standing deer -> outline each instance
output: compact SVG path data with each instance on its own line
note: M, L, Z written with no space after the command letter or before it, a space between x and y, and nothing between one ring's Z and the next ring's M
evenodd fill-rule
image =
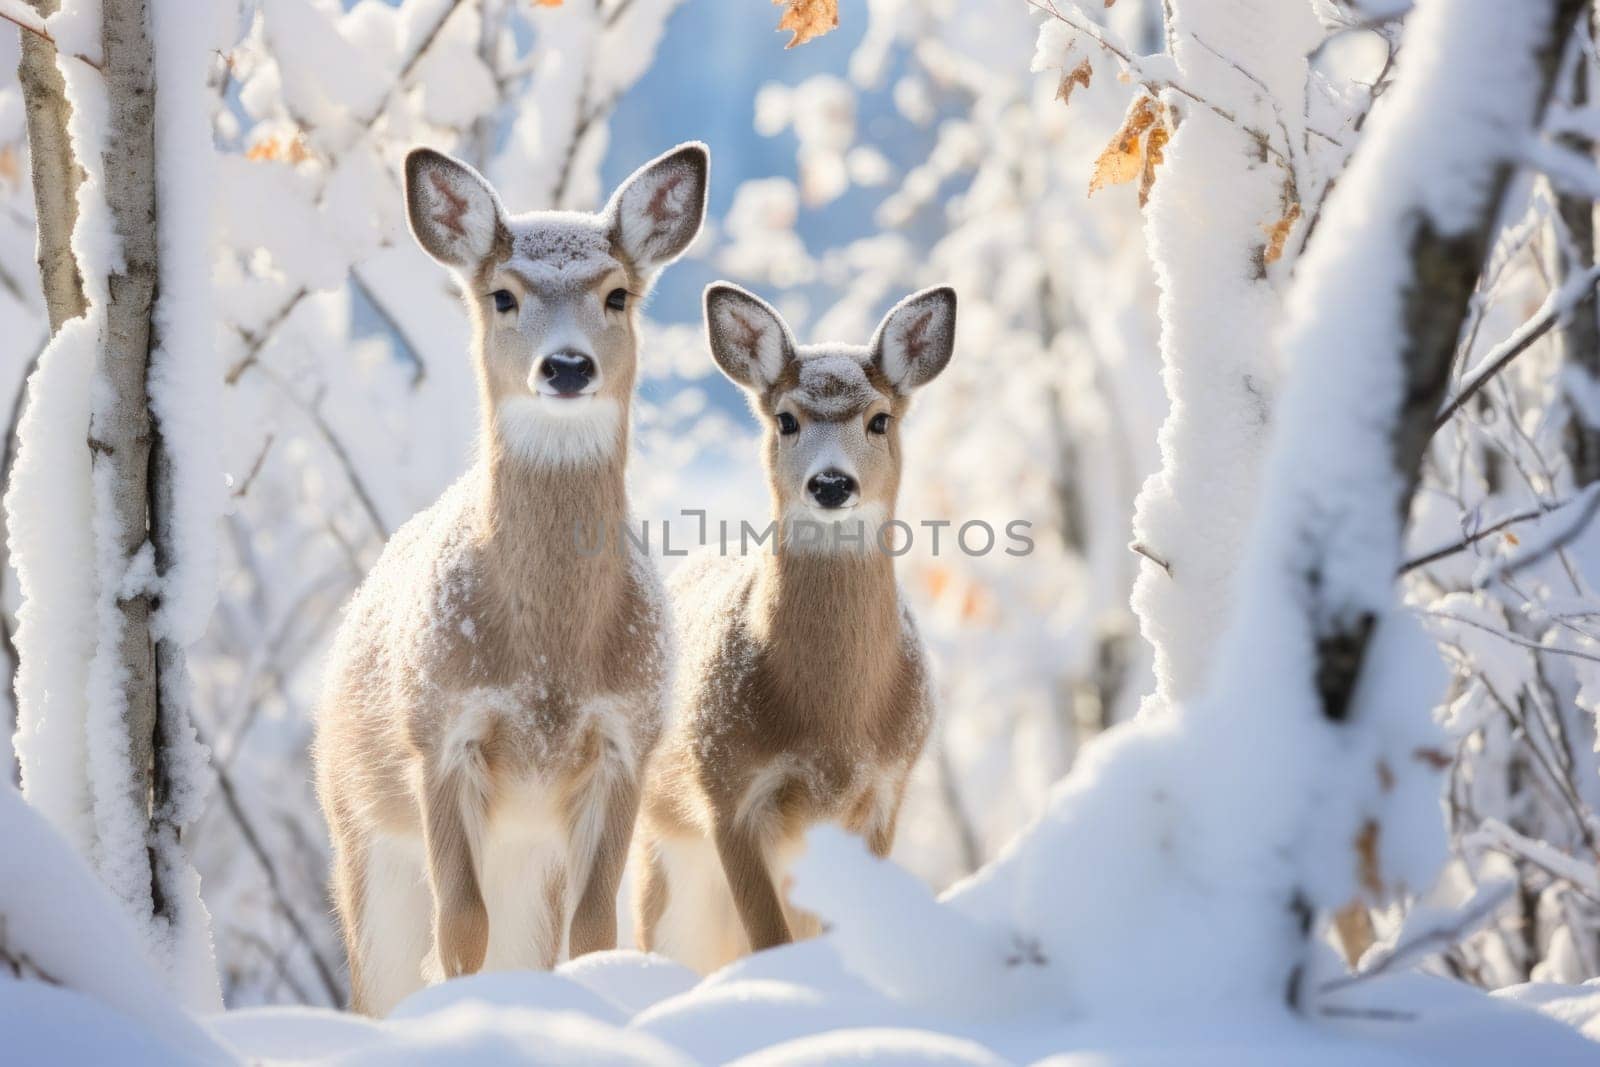
M682 646L674 695L675 721L653 759L641 812L636 909L642 944L706 973L749 950L774 946L816 932L816 919L789 906L782 892L786 870L809 826L832 821L861 836L879 857L889 852L905 784L930 730L933 713L927 669L913 620L900 598L891 557L879 537L893 514L902 465L899 425L913 391L939 375L953 353L955 291L939 287L910 296L888 313L869 346L827 345L797 347L785 323L769 305L734 285L716 284L706 291L705 310L711 352L723 373L746 390L764 427L764 462L775 512L784 531L770 552L741 557L708 557L685 566L669 582Z
M563 957L616 946L616 892L635 821L642 768L661 731L671 665L665 602L655 569L641 551L591 552L576 528L620 529L627 520L624 468L637 359L637 304L660 268L680 254L700 231L710 162L704 145L687 143L632 174L600 214L546 212L507 216L491 186L470 167L429 149L414 150L405 161L405 194L411 230L424 251L455 272L469 306L482 412L481 442L474 465L439 500L396 532L355 597L335 641L318 713L315 749L318 790L334 843L334 893L349 958L353 1008L380 1015L426 982L488 968L551 967Z

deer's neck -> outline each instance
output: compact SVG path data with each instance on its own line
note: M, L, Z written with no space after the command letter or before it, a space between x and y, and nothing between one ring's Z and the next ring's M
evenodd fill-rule
M627 582L626 558L621 552L595 550L597 531L620 531L626 517L625 433L612 454L602 460L574 465L546 465L515 454L490 437L482 457L483 473L478 537L505 627L525 648L542 656L591 657L624 605Z
M828 705L847 715L867 713L900 671L901 641L900 609L892 558L881 552L820 553L785 551L781 545L776 556L763 556L756 589L757 631L769 653L768 660L778 683L793 700L825 712Z

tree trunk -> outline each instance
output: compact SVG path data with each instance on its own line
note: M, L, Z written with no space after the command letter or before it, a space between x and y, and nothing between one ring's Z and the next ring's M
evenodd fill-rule
M1569 391L1581 390L1588 399L1600 394L1600 312L1592 286L1561 326L1559 340ZM1589 405L1569 400L1565 442L1575 488L1600 480L1600 426L1589 421L1594 416L1592 398ZM1575 274L1594 267L1596 240L1593 202L1586 197L1563 193L1557 199L1557 211L1571 238L1573 259L1563 264L1567 274ZM1586 51L1580 51L1575 68L1571 105L1576 112L1591 102L1591 61ZM1580 138L1565 137L1568 147L1580 151L1585 147ZM1591 8L1588 21L1594 27L1594 13Z
M102 612L110 606L116 619L101 618L99 660L112 655L119 669L113 676L120 693L91 692L91 729L115 729L112 723L94 721L102 703L119 708L125 743L125 766L94 768L99 843L103 862L114 865L111 885L135 907L159 916L165 911L149 841L157 720L156 656L151 632L153 560L146 561L147 579L129 581L149 538L152 430L147 390L157 272L153 57L145 0L103 0L101 44L109 114L102 163L103 193L113 229L120 242L121 270L109 275L89 427ZM119 803L107 795L114 790L124 794Z
M1471 298L1499 221L1513 168L1509 162L1492 157L1484 167L1487 180L1461 221L1444 228L1418 204L1402 283L1399 406L1373 422L1388 421L1388 456L1396 492L1395 541L1404 527L1447 388ZM1372 651L1380 617L1388 610L1369 593L1383 584L1353 566L1344 545L1384 528L1381 519L1330 515L1325 508L1305 507L1289 544L1309 546L1295 565L1314 640L1314 685L1323 718L1345 729L1389 730L1379 719L1399 710L1385 686L1383 666L1373 667L1371 684L1362 684ZM1386 820L1378 815L1391 801L1397 767L1411 774L1406 752L1381 750L1375 770L1376 791L1352 816L1359 828L1351 845L1360 898L1336 912L1334 926L1351 958L1372 942L1364 904L1407 882L1407 875L1384 870ZM1549 0L1508 17L1534 18L1541 32L1534 54L1507 57L1510 63L1529 61L1538 80L1525 126L1534 130L1553 87L1562 48L1585 0ZM1332 256L1320 274L1303 278L1306 306L1336 306L1352 266ZM1330 320L1323 320L1324 329L1302 337L1326 357ZM1383 249L1384 236L1367 242L1368 252ZM1292 982L1291 998L1301 997L1298 973ZM1462 132L1464 137L1485 137L1482 129ZM1364 147L1383 157L1377 145ZM1463 57L1468 64L1486 57ZM1464 10L1456 18L1474 17Z
M64 322L84 313L86 306L82 278L71 248L71 238L77 219L77 192L83 175L72 153L67 123L72 108L66 97L64 80L56 64L55 44L36 34L22 33L18 77L24 96L32 180L38 232L37 254L51 334ZM34 0L33 5L42 17L58 10L61 0Z
M1392 466L1405 488L1398 501L1403 523L1421 475L1422 460L1432 437L1470 301L1490 244L1513 167L1506 161L1494 167L1491 185L1479 201L1472 226L1458 233L1440 233L1427 219L1421 223L1411 250L1412 273L1405 299L1405 344L1402 354L1405 401L1393 430ZM1372 614L1338 612L1318 625L1317 684L1326 718L1335 721L1347 720L1373 627ZM1540 110L1551 95L1563 46L1587 0L1555 0L1548 34L1538 54ZM1314 591L1320 580L1314 568L1305 574L1306 585ZM1529 115L1530 127L1539 116Z

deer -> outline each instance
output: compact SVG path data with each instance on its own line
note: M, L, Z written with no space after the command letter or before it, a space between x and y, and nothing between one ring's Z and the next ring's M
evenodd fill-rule
M743 389L763 429L762 454L776 524L766 551L725 554L726 546L686 562L667 581L680 648L670 724L648 771L635 850L635 928L642 946L707 974L744 954L817 934L820 922L785 899L787 873L811 825L833 823L858 836L880 858L889 854L907 781L935 719L929 670L913 617L900 595L888 540L903 464L900 429L913 393L943 371L953 353L956 298L948 286L917 292L889 310L869 345L797 345L786 323L768 303L735 285L717 282L705 292L704 313L711 354L722 373Z
M481 415L477 454L459 480L394 534L349 603L333 644L317 709L313 750L318 792L332 840L332 890L348 955L352 1009L379 1016L425 984L485 969L552 968L563 958L616 947L616 899L635 821L644 765L662 730L672 664L669 616L659 575L640 547L595 553L575 531L628 522L624 473L639 342L638 306L659 272L699 234L706 204L710 154L703 144L688 142L632 173L599 213L546 211L509 215L491 185L470 166L429 148L413 149L403 163L408 226L422 250L453 273L468 309Z

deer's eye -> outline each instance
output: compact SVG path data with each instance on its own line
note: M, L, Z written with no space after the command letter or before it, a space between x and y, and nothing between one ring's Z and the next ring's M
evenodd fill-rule
M778 413L777 420L779 434L787 436L798 432L800 428L798 420L791 414L787 412Z
M868 431L874 434L881 435L887 434L890 416L886 413L880 413L872 417L868 424Z
M517 306L516 299L510 291L503 289L495 291L491 294L496 310L503 313L515 310Z
M607 309L615 311L625 310L628 293L625 289L618 288L611 291L605 298L605 305Z

